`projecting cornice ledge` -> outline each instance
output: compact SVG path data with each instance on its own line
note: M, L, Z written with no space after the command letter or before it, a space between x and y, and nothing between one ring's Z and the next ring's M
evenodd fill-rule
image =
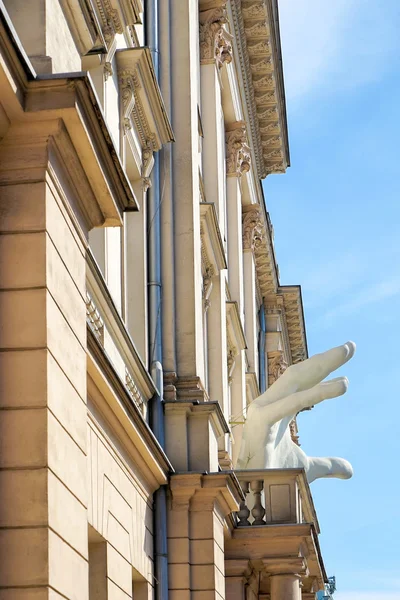
M305 322L304 317L301 287L297 285L292 286L279 286L276 294L269 295L264 297L264 304L267 312L280 314L286 325L283 330L288 332L286 337L292 365L308 358L308 353Z
M142 147L154 151L159 150L163 144L173 141L174 137L156 77L150 50L146 46L121 50L117 50L116 57L123 109L124 124L129 130L132 120L135 124L140 136Z
M301 290L301 286L280 286L277 293L283 296L288 333L293 363L297 363L308 358L308 353L306 333Z
M284 173L290 162L283 74L281 52L277 0L232 0L231 5L235 43L239 56L239 63L241 67L245 98L250 122L250 129L249 133L256 160L258 175L263 178L272 173Z

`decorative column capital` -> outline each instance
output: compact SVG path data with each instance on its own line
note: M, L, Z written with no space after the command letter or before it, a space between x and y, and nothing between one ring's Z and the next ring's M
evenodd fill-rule
M226 7L226 0L224 0L220 5L206 10L200 10L199 16L200 28L200 56L201 64L216 64L219 69L225 62L230 63L232 60L232 42L233 36L226 30L225 25L228 21Z
M297 557L291 557L287 556L266 558L262 560L265 571L272 577L287 579L293 578L299 581L303 577L309 576L309 571L306 558L300 555Z
M278 350L279 351L272 351L267 353L268 361L268 385L270 386L284 373L288 366L283 356L283 352Z
M242 121L238 121L230 127L230 129L225 132L226 148L226 164L227 176L235 176L239 177L250 170L250 164L251 160L250 149L247 143L246 124Z
M249 250L254 251L256 246L263 240L263 226L261 216L261 207L258 205L251 205L244 208L243 211L242 232L243 238L243 250Z

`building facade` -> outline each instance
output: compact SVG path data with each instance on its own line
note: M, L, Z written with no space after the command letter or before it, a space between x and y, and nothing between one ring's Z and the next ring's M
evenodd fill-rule
M0 600L72 599L245 600L312 600L327 580L318 543L318 521L303 470L235 471L247 406L291 365L308 357L300 286L281 286L274 248L273 229L260 182L267 176L287 170L289 155L277 0L4 0L0 2L0 285L1 358L0 363ZM296 422L291 422L292 438L298 440Z

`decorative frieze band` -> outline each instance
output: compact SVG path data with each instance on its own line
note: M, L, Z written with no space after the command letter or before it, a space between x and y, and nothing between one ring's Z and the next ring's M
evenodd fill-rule
M246 125L243 121L238 121L227 130L225 135L226 143L226 164L227 176L240 176L250 170L250 166L251 158L250 149L247 143Z
M200 10L199 16L200 28L200 58L202 64L215 64L220 68L225 62L230 63L232 60L232 41L233 37L227 30L225 26L228 22L226 7L226 1L215 3L218 5L204 10Z
M263 238L263 228L261 207L258 205L251 205L243 208L242 226L243 238L243 250L250 250L254 251L257 245L260 244Z

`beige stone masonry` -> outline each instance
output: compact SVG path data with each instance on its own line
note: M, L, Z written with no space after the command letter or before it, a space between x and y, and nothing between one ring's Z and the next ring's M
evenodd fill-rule
M218 470L218 440L227 433L229 429L218 402L211 402L167 401L165 407L166 451L176 471L183 471L212 472Z
M225 598L224 547L224 530L229 522L229 514L236 509L241 493L235 478L231 474L219 473L204 475L195 473L183 475L178 474L171 477L171 499L168 515L168 544L170 597L191 599L212 598Z
M0 443L0 469L1 489L6 495L0 504L1 544L0 588L18 588L50 587L65 597L79 600L87 598L87 527L86 398L85 303L82 286L85 268L84 246L77 232L83 233L84 222L74 195L66 202L61 183L66 174L48 150L43 129L35 147L32 129L29 148L36 147L37 153L32 153L24 171L22 161L13 169L3 143L0 147L0 156L6 152L7 160L2 162L0 199L1 221L0 242L4 252L2 274L0 280L0 325L2 330L0 378L1 396ZM24 182L30 177L29 166L39 179L33 186ZM27 256L27 264L20 268L14 262Z

